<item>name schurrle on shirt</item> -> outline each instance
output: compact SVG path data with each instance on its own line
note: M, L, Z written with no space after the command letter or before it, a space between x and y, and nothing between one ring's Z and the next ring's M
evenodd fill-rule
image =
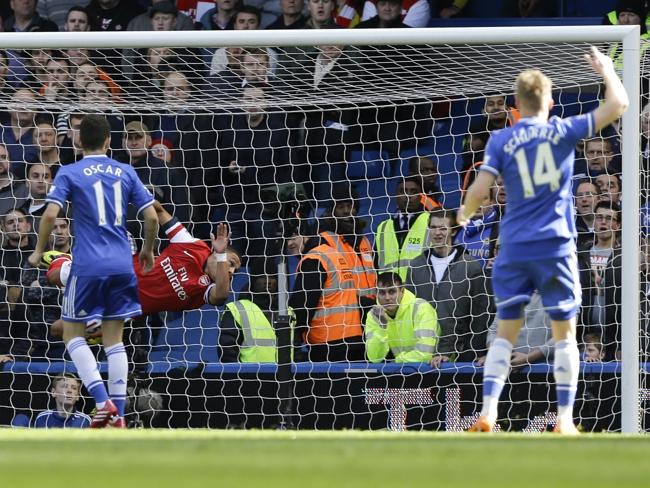
M510 155L514 153L517 147L532 140L541 139L546 139L554 145L557 145L560 141L561 135L551 126L528 126L513 131L510 138L503 148L504 152Z

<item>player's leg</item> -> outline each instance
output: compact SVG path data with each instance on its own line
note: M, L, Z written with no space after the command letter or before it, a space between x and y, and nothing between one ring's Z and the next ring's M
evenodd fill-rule
M484 365L482 410L478 421L471 427L469 431L492 431L497 418L498 401L509 373L513 346L516 342L523 323L523 308L529 300L533 290L525 270L521 267L511 263L505 263L497 259L493 271L493 287L497 302L497 317L498 321L497 336L490 347Z
M104 384L99 372L96 360L85 339L85 323L81 322L71 322L63 320L63 339L66 345L67 351L74 363L78 373L84 385L88 391L94 398L98 411L104 408L109 398Z
M125 408L128 372L128 360L123 341L124 320L104 320L102 324L102 332L104 349L108 364L108 393L111 400L116 406L118 413L117 425L112 420L110 426L121 426Z
M545 271L546 279L541 271L539 288L543 303L549 314L555 343L554 350L554 374L556 385L558 408L558 421L555 431L565 434L577 434L573 421L573 410L579 374L579 353L576 336L576 317L581 301L581 291L576 259L575 255L550 260L540 263Z
M575 317L568 320L551 320L553 335L555 341L554 360L554 375L556 383L556 388L558 408L558 421L554 431L565 434L572 434L577 433L573 420L573 409L577 388L580 364L579 353L576 336L576 324Z
M104 349L108 363L108 379L109 393L118 410L118 416L109 423L114 427L124 427L124 409L126 401L126 395L128 372L128 360L123 341L124 320L142 314L138 296L136 275L127 274L110 276L103 291L108 298L103 320L102 327Z
M62 311L63 327L63 337L68 352L75 365L84 385L95 400L98 413L100 417L99 422L94 421L90 426L97 427L105 426L104 417L112 412L114 408L108 397L106 389L98 370L97 362L88 345L85 338L85 329L88 319L95 318L103 312L103 304L98 292L100 284L97 279L85 277L71 276L69 285L67 286L64 294Z

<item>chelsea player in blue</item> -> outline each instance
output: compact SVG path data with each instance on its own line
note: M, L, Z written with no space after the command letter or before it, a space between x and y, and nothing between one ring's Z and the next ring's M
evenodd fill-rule
M593 47L585 57L595 72L602 76L606 87L605 101L591 113L563 119L548 116L553 104L550 80L538 70L524 70L516 79L516 102L523 118L515 125L492 133L478 177L466 194L457 216L459 225L465 225L487 196L497 176L503 177L507 196L506 209L500 230L501 248L493 269L493 285L497 306L498 332L486 358L483 382L483 407L479 418L469 431L492 431L496 422L498 400L509 372L512 349L517 340L523 321L523 310L534 290L538 290L550 317L555 345L554 373L556 384L558 407L558 420L554 431L564 434L577 434L572 414L579 372L579 354L577 346L575 317L582 301L576 258L574 217L571 181L574 163L574 148L579 140L591 136L620 117L629 105L627 94L614 69L612 60Z
M128 203L134 204L144 217L144 244L139 257L144 271L151 270L154 261L153 248L158 226L153 197L141 182L131 166L110 159L106 155L110 140L110 128L104 116L85 115L80 127L80 137L84 158L78 162L61 168L57 174L46 200L48 204L41 221L37 246L29 261L35 267L40 262L56 217L67 201L71 202L75 233L73 252L75 257L64 295L62 317L64 322L63 339L84 385L95 399L97 411L91 423L93 429L107 426L124 427L124 410L128 364L122 338L125 319L140 315L141 311L132 260L132 254L125 227ZM102 321L103 344L108 363L108 392L99 373L97 363L84 338L86 324Z

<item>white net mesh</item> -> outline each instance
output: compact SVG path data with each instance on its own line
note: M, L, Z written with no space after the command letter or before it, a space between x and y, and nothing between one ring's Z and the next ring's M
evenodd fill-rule
M171 306L184 288L183 269L174 260L185 244L162 236L159 250L180 280L159 294L155 313L133 322L127 335L132 384L129 420L145 425L179 427L273 427L465 430L480 406L481 361L493 336L494 307L489 276L505 195L497 189L470 229L455 238L458 258L439 271L417 260L434 238L426 232L429 209L457 209L463 189L471 182L490 132L517 120L512 93L513 79L524 68L541 68L554 82L555 115L565 117L593 110L601 97L598 80L581 59L587 44L535 44L194 49L185 47L111 50L61 49L7 52L8 69L0 100L8 108L1 127L8 158L0 192L3 221L2 266L6 299L0 325L0 352L7 361L0 375L0 424L33 424L39 411L62 403L50 398L52 376L74 370L61 342L49 328L60 316L61 290L47 282L44 271L27 267L45 192L58 167L79 160L78 126L85 113L104 113L112 128L111 157L131 164L162 205L198 239L207 240L218 222L227 222L243 265L232 279L229 306ZM585 430L620 430L619 346L620 269L617 261L585 251L582 271L585 300L580 328L585 361L574 415ZM501 429L540 431L555 423L552 347L547 316L533 300L499 413ZM384 270L391 259L378 237L387 218L401 227L403 214L411 230L393 233L404 254L406 286L437 315L437 322L412 305L416 331L379 348L362 326L374 303L375 268ZM578 149L575 184L586 247L592 241L594 204L599 200L617 200L616 175L621 173L619 132L613 127ZM324 242L356 272L351 290L323 271L329 264ZM60 221L51 247L68 253L70 241L66 220ZM297 267L301 255L311 251L325 255L314 268ZM199 261L189 272L206 290L210 282ZM142 231L133 211L128 227L138 243ZM323 335L313 324L344 320ZM287 288L293 315L284 321ZM88 413L94 405L87 400L78 407ZM344 308L322 319L322 310ZM278 356L280 367L265 362ZM327 302L325 294L340 292Z

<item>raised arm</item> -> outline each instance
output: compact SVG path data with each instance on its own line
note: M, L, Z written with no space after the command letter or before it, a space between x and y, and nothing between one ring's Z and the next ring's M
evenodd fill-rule
M207 272L210 278L215 284L210 290L208 301L211 305L217 306L223 304L228 297L230 289L230 278L228 257L227 254L227 247L229 243L229 230L227 224L221 223L217 225L216 235L210 234L212 245L213 256L208 263Z
M627 109L629 105L629 99L626 91L614 68L612 60L607 56L599 51L596 47L592 46L589 54L585 54L585 58L595 72L602 76L606 90L604 102L593 112L595 133L620 118Z
M153 205L150 205L143 209L142 212L144 220L144 242L139 257L140 265L145 273L149 272L153 268L154 260L154 246L156 237L158 233L159 222L157 213Z
M496 178L495 175L486 171L479 171L478 175L475 180L467 191L464 197L463 203L458 211L457 218L457 223L462 226L466 226L471 218L489 196L492 187Z

